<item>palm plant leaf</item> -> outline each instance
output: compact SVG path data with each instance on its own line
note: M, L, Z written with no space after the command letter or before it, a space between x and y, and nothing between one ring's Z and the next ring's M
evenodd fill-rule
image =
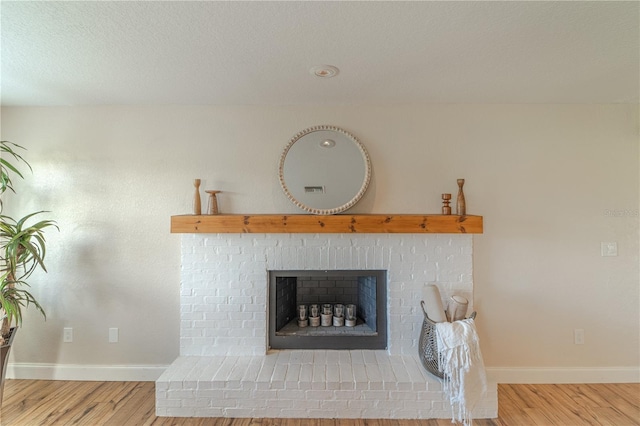
M7 141L0 141L0 195L8 189L15 193L15 192L11 178L12 173L22 178L25 178L22 174L12 162L2 157L8 157L16 162L25 164L31 171L32 169L30 165L20 154L16 152L15 148L24 149L25 148L17 144Z
M45 220L35 221L33 217L46 212L40 211L28 214L18 220L2 214L2 200L0 196L0 300L1 330L3 337L8 335L10 325L15 322L19 326L22 322L22 309L32 305L46 317L44 310L31 293L25 288L30 286L26 281L36 269L40 268L46 272L44 261L46 252L46 243L43 232L48 228L52 227L59 228L53 220ZM9 190L15 193L12 177L25 178L18 168L21 163L32 170L30 164L17 152L26 148L8 141L0 141L0 195Z
M22 321L22 308L26 308L32 304L46 318L46 315L42 307L31 293L25 289L18 287L21 285L28 286L27 282L21 281L3 281L0 287L0 292L3 296L0 300L0 305L4 311L10 322L15 321L16 324L21 325Z
M59 228L53 220L43 220L31 225L25 226L28 220L38 214L45 213L44 211L29 214L17 221L7 216L0 216L1 221L0 228L0 237L3 241L3 251L2 255L7 263L7 267L16 274L20 265L22 267L22 271L19 277L24 279L28 277L38 266L46 272L46 268L44 261L46 250L46 242L44 236L44 230L49 227Z

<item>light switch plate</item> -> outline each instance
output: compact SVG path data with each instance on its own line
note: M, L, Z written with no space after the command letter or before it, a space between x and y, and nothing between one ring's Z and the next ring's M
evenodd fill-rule
M613 256L617 256L618 254L617 246L617 242L601 242L601 256L606 257Z
M109 343L117 343L119 339L119 332L118 328L109 328L109 340L108 338Z

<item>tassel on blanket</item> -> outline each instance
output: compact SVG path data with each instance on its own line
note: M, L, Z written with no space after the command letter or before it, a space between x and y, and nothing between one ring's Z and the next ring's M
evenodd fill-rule
M451 323L446 322L436 323L436 335L438 351L439 368L444 375L444 393L449 398L452 408L452 421L460 422L467 426L472 424L471 411L482 396L486 394L486 375L478 338L473 319L469 318Z

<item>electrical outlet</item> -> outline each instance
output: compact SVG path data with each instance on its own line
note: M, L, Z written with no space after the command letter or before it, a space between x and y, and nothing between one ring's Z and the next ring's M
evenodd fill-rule
M574 343L577 345L581 345L585 343L584 329L575 329L574 332Z
M117 343L119 339L119 332L118 328L109 328L109 335L108 339L109 343Z
M63 330L63 342L65 343L69 343L73 342L73 328L69 327L65 327Z

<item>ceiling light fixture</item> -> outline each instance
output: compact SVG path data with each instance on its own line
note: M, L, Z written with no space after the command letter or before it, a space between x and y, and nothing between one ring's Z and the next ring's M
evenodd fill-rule
M314 67L310 70L311 74L312 74L320 78L330 78L335 76L339 73L339 69L337 67L329 65L321 65Z
M335 140L327 139L322 141L321 141L319 145L324 148L331 148L335 146L336 144Z

